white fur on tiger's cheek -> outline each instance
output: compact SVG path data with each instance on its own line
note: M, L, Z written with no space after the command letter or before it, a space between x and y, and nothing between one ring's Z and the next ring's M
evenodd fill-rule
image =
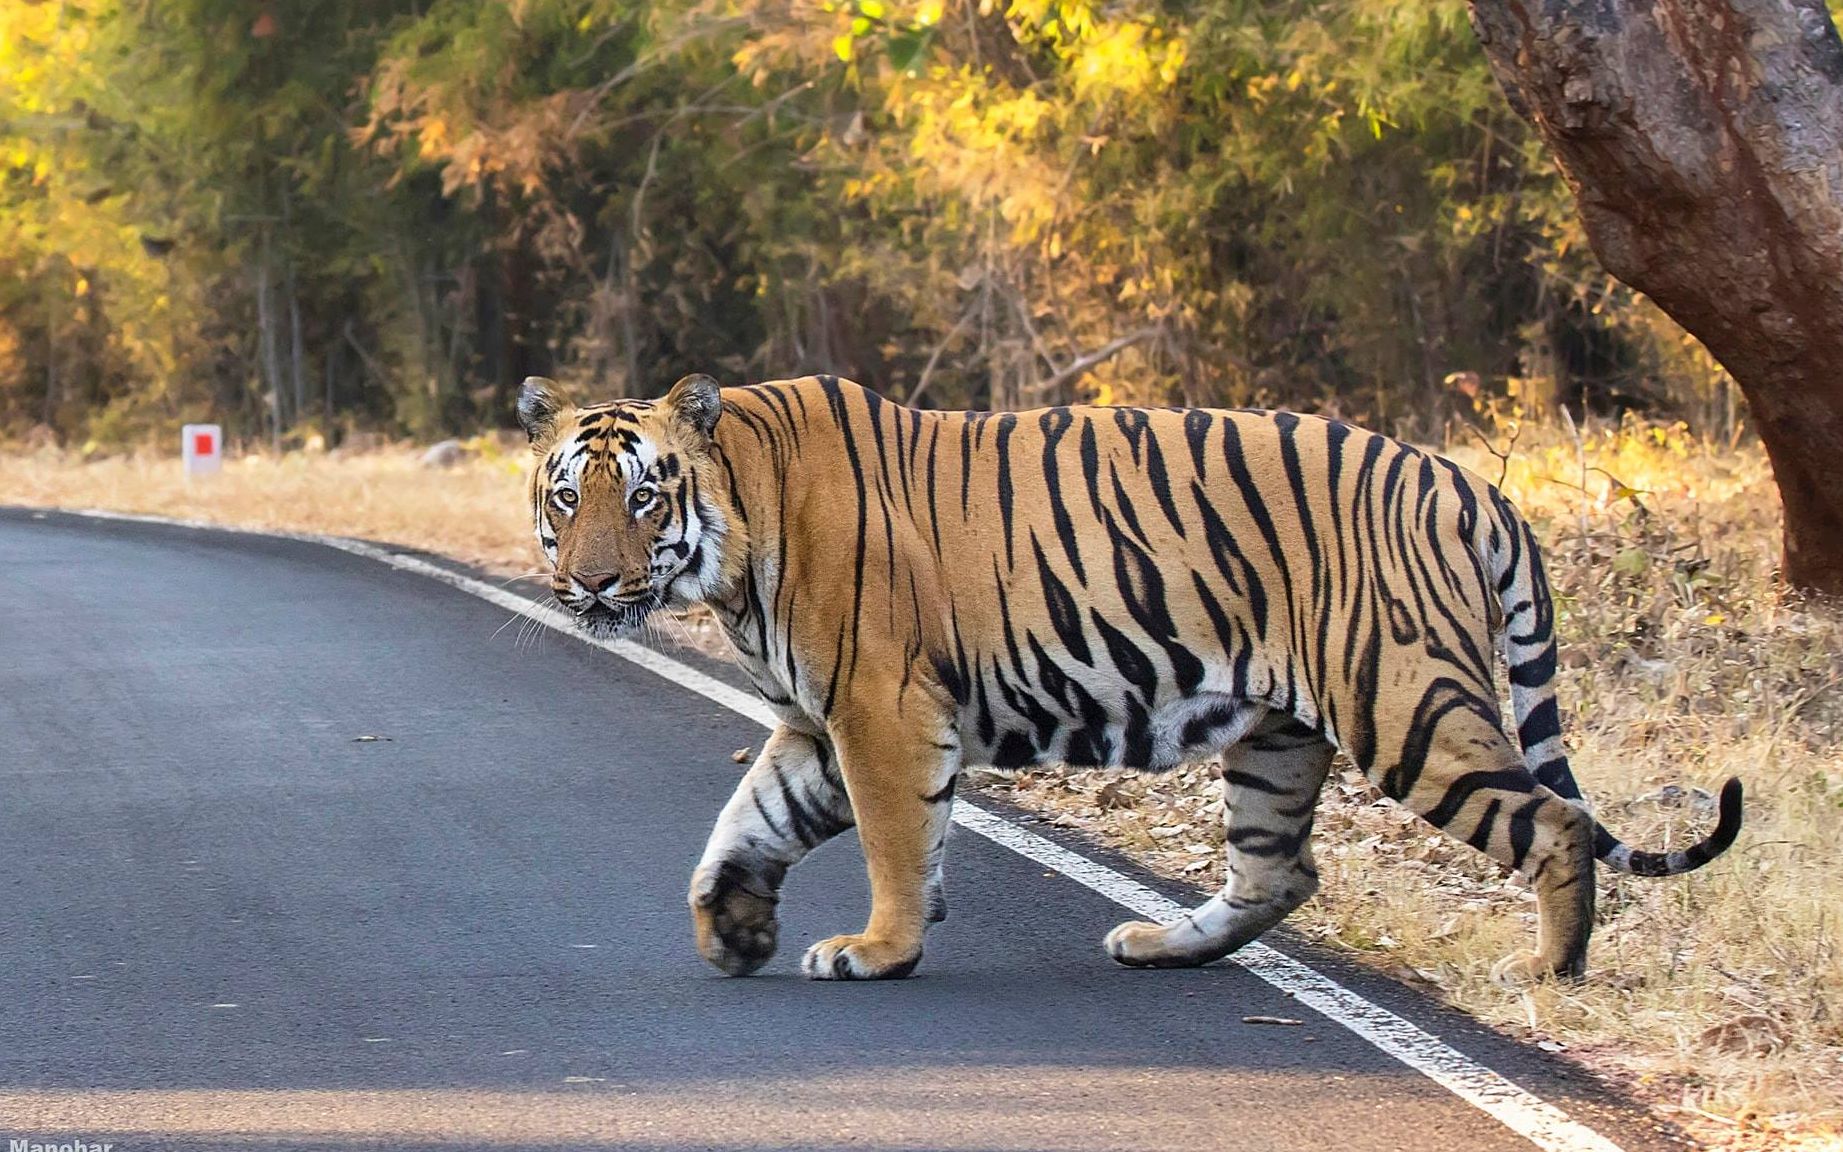
M534 535L544 556L554 568L558 560L558 544L556 535L550 528L547 509L560 487L567 487L580 490L581 477L587 461L586 450L578 446L570 450L571 454L557 461L554 470L550 472L550 484L535 498L533 503Z
M689 546L686 562L668 585L668 594L678 603L694 603L701 602L716 594L721 583L723 541L729 527L721 512L713 507L694 504L688 505L686 530L683 539Z
M545 557L554 567L557 561L557 539L548 529L547 519L541 504L534 505L534 537Z

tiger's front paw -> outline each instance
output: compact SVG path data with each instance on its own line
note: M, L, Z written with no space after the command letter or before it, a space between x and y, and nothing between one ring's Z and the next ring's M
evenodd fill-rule
M753 890L744 874L728 864L710 868L702 868L694 875L690 898L698 951L709 962L731 976L745 976L757 970L775 954L778 941L777 896Z
M921 946L902 947L861 934L836 936L819 942L807 950L802 962L802 971L810 978L822 980L854 980L899 979L911 974L921 959Z

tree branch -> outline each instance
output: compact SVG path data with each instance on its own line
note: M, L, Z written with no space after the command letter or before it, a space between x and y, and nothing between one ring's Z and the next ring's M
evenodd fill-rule
M909 394L905 402L907 406L914 407L925 394L931 382L932 375L938 363L949 345L962 333L978 311L978 304L976 303L966 309L950 330L934 348L916 384Z
M1097 349L1078 358L1046 380L1036 386L1046 392L1073 382L1093 369L1128 348L1159 336L1163 330L1156 326L1142 329L1111 341Z

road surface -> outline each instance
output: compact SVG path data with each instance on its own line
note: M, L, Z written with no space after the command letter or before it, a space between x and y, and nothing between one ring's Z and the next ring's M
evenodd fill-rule
M554 631L523 639L503 610L433 581L308 543L0 510L0 1139L110 1141L123 1152L176 1148L1101 1149L1528 1149L1498 1122L1232 965L1173 972L1126 971L1106 959L1098 940L1126 911L1063 877L962 830L949 856L950 919L932 932L920 976L898 983L821 985L798 978L798 957L811 940L860 927L867 901L856 842L844 836L794 871L785 894L782 952L760 976L730 980L693 951L683 892L709 826L741 772L730 753L760 743L761 729L700 696ZM1643 1118L1566 1079L1551 1061L1473 1032L1398 990L1374 993L1630 1149L1661 1146ZM1242 1023L1250 1014L1304 1019L1299 1028Z

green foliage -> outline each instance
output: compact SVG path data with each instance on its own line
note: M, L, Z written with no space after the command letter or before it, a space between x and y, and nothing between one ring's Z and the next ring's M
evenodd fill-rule
M430 434L504 420L511 391L526 373L557 375L598 393L649 392L696 368L739 379L830 369L925 402L999 407L1068 400L1287 404L1331 410L1408 431L1433 432L1450 412L1506 394L1531 407L1582 394L1720 415L1720 374L1670 324L1596 271L1553 170L1496 90L1457 0L1225 0L1206 6L1078 0L306 0L286 6L219 0L126 5L117 0L0 1L0 430L47 424L61 437L107 446L212 413L248 436L287 438L363 425Z

